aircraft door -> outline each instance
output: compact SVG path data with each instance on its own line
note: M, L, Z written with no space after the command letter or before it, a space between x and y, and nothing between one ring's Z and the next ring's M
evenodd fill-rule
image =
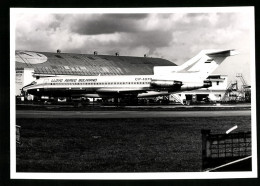
M49 82L49 79L44 79L43 82L43 88L45 89Z

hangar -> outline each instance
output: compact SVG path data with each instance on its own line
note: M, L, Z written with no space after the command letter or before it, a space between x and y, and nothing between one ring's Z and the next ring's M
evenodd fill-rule
M45 52L23 51L15 51L16 79L16 95L19 95L21 93L20 89L34 80L40 77L45 76L68 75L96 76L101 75L99 76L106 75L106 76L113 75L153 75L153 66L177 66L170 61L160 58L142 57L119 56L117 52L114 56L108 55L97 55L97 51L92 54L84 54L64 53L56 52L58 53Z

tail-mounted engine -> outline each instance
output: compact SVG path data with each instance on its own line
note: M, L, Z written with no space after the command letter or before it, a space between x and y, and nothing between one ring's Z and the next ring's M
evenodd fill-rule
M207 80L204 81L199 83L188 84L184 84L180 81L168 80L152 80L151 82L151 86L156 89L161 90L168 90L169 92L174 91L186 91L198 89L203 88L207 88L212 86L212 82Z
M151 86L155 88L162 89L177 89L175 90L181 89L179 88L183 85L181 81L167 80L151 80Z

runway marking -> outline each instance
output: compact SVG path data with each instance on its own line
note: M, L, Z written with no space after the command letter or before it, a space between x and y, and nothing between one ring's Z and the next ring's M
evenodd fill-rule
M19 118L148 118L171 117L215 117L236 116L250 116L251 114L251 110L225 111L46 111L24 110L17 110L16 113L16 117Z

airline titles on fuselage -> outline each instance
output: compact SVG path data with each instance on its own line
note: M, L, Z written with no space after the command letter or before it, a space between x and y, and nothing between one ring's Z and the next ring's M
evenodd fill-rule
M51 83L61 83L65 82L66 83L77 83L92 82L97 82L97 79L53 79L52 78ZM135 81L148 81L152 79L153 78L135 78Z
M80 82L78 83L85 82L95 82L98 80L96 79L52 79L51 81L52 83L56 83L60 82L61 83L62 82L73 83Z

